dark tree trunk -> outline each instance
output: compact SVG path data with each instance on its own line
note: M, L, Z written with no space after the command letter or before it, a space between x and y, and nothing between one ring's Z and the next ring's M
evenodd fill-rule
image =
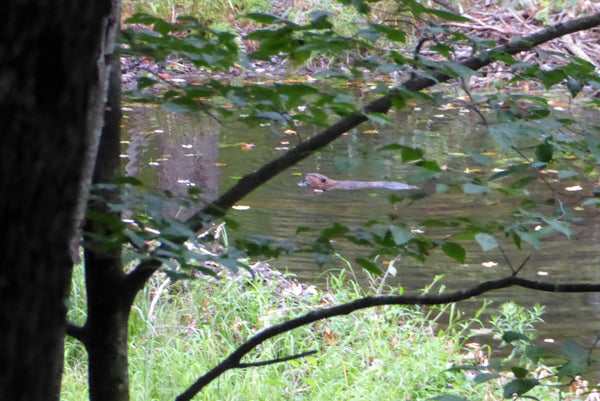
M106 244L91 238L86 238L85 247L86 284L88 299L88 319L83 329L84 334L83 338L89 357L89 369L90 401L128 401L129 395L127 347L129 312L135 293L127 288L121 257L121 244L117 243L110 247ZM120 133L121 113L120 109L121 79L119 60L115 58L110 77L109 95L104 119L105 123L101 138L93 179L93 183L106 183L120 175ZM88 221L84 231L112 236L111 228L94 221ZM89 208L101 213L110 214L105 202L91 201ZM117 201L118 191L104 190L100 193L102 198L110 202ZM116 220L121 217L116 213Z
M3 144L0 148L0 206L4 236L0 274L0 400L58 400L62 367L65 329L65 303L72 270L69 243L78 222L77 205L85 201L81 187L85 160L92 152L86 151L91 142L89 125L94 94L101 95L99 65L105 61L101 48L111 4L109 0L86 1L70 0L39 1L23 0L16 2L3 0L0 10L3 22L0 26L0 120Z

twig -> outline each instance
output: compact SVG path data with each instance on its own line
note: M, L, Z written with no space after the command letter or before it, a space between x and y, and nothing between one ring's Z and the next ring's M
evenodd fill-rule
M530 259L531 255L528 255L523 261L519 267L518 267L516 271L513 272L513 276L516 276L524 267L528 261Z
M513 267L502 246L500 245L498 245L499 248L502 254L505 261L509 267L514 277L515 274L516 276L516 271Z
M310 355L318 353L316 350L312 350L303 353L289 356L280 358L273 359L264 361L249 363L240 363L234 368L241 368L256 367L268 365L287 361L289 360L298 359Z
M167 277L160 285L157 289L151 301L148 313L148 321L152 323L153 321L154 323L154 316L153 316L156 305L162 293L171 280Z

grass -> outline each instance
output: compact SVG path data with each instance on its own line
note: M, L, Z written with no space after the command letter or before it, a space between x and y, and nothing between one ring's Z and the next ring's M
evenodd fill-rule
M317 323L280 336L264 344L244 362L265 360L312 350L319 350L315 355L279 364L227 372L209 386L197 399L208 400L266 400L283 399L306 400L359 400L404 399L421 400L443 394L449 394L469 399L483 399L489 391L501 395L498 383L478 385L465 379L462 372L446 370L452 366L472 363L464 349L464 335L471 326L481 327L478 319L460 320L453 318L448 329L437 330L431 322L441 310L435 309L429 312L413 307L380 307ZM132 400L172 400L196 379L218 363L250 336L262 329L290 317L307 312L313 305L336 304L365 295L344 271L330 278L330 291L309 291L299 295L298 287L280 286L281 282L290 283L280 276L269 280L234 279L181 281L173 284L165 282L165 277L156 277L137 298L130 321L130 381ZM86 357L84 347L69 337L66 342L65 369L61 400L78 401L87 399ZM82 323L85 298L82 273L78 270L74 282L70 318ZM448 305L447 310L457 315L455 308Z
M122 4L124 16L129 16L136 12L143 12L158 16L170 22L175 22L178 16L194 16L210 24L223 23L232 24L237 16L243 14L251 12L267 12L269 8L270 2L263 0L153 0L125 0Z

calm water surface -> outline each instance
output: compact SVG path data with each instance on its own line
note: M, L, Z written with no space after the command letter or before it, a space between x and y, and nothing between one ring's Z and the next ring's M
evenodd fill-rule
M492 218L508 220L517 205L508 198L495 194L464 195L451 187L444 193L436 193L436 185L474 176L488 177L492 167L501 167L518 155L503 152L491 139L475 114L463 109L419 106L394 116L398 124L388 128L364 126L350 132L334 144L281 174L248 196L229 216L241 224L242 232L229 232L232 237L269 233L272 237L301 245L309 242L310 234L296 235L296 227L307 226L316 232L337 222L350 226L358 226L369 220L388 221L390 215L407 224L429 218L467 217L475 221ZM189 186L201 187L208 198L213 198L233 185L237 179L276 157L299 141L318 132L300 127L297 135L286 134L282 128L272 125L251 129L234 126L220 126L210 119L168 114L151 107L132 107L128 112L123 152L127 160L126 172L162 189L184 194ZM598 218L592 209L579 212L581 220L572 226L573 240L556 235L544 241L540 251L524 246L520 252L508 240L502 243L512 266L519 266L526 257L531 256L521 276L553 282L600 282ZM513 299L523 305L546 304L545 323L539 326L542 337L558 339L574 337L584 346L591 346L600 332L600 294L563 294L559 296L526 290L510 289L487 294L494 304ZM425 264L406 257L397 263L398 274L387 282L391 285L404 287L406 292L416 291L430 283L436 275L444 274L443 283L449 291L468 287L483 280L496 279L509 274L509 268L499 250L483 253L477 244L466 242L467 260L463 266L456 263L435 249ZM398 180L422 187L429 197L413 202L406 200L393 207L386 198L391 192L383 190L333 191L319 195L307 194L298 184L307 172L319 172L335 179L368 180ZM421 170L410 164L403 164L394 152L374 152L370 150L391 143L423 148L427 158L436 160L447 170L436 182L428 181ZM309 254L292 254L269 262L275 268L288 269L305 282L325 285L324 272L329 269L345 267L341 260L319 268ZM366 257L368 251L341 241L334 246L344 258ZM495 160L491 168L478 165L467 154L472 151L486 152ZM469 315L481 305L482 298L462 303L459 308ZM582 192L561 194L566 203L589 194L591 188L584 186ZM576 112L582 118L598 118L592 111ZM496 267L484 267L484 262L497 262ZM538 190L548 190L540 184ZM438 230L439 239L445 233Z

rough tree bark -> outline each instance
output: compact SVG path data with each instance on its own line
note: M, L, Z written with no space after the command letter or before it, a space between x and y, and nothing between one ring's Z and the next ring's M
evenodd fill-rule
M129 312L136 293L127 289L121 256L121 243L109 248L104 244L85 235L85 277L88 300L88 318L84 326L82 339L86 347L89 358L89 387L91 401L129 401L128 361L127 357ZM105 123L100 143L96 165L93 177L93 183L106 183L120 175L121 89L121 75L119 65L119 59L115 56L110 76L109 92L105 116ZM104 225L88 219L84 228L85 232L100 233L109 236L114 234ZM102 213L111 213L104 202L90 201L89 208ZM118 202L118 192L111 190L103 190L102 198L109 202ZM120 214L114 217L120 220Z
M3 23L0 28L0 120L3 131L3 145L0 149L0 200L4 235L2 264L0 274L0 400L58 400L63 359L63 347L65 331L65 302L70 282L72 263L69 244L78 223L77 205L85 202L85 191L81 190L85 160L93 151L90 127L104 94L102 67L106 62L102 47L111 9L111 0L86 1L68 0L39 1L25 0L19 2L5 1L0 7Z

